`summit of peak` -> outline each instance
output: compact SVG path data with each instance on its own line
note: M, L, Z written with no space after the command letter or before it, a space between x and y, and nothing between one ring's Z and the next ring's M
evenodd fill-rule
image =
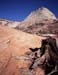
M49 20L50 19L55 20L53 19L57 19L55 15L47 8L46 7L42 7L35 10L36 11L31 12L30 16L35 15L37 15L39 18L44 19L48 19Z
M23 26L30 25L37 23L40 23L44 21L44 20L48 20L50 22L54 22L52 21L57 20L56 16L47 8L46 7L43 7L39 8L31 12L22 23L26 25Z

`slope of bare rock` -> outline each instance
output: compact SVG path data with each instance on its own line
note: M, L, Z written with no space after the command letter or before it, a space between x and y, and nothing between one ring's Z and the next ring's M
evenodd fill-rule
M41 47L41 43L42 39L45 39L45 37L38 36L30 34L24 32L9 28L10 27L0 26L0 75L24 75L22 72L24 72L25 74L25 75L33 75L33 71L32 73L29 69L30 65L33 61L26 53L28 53L32 51L28 48L37 48ZM28 71L28 74L26 72L25 69ZM23 70L24 68L24 71Z

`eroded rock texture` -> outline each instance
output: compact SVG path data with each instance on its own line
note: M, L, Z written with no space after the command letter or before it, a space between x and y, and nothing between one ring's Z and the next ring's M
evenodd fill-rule
M50 37L48 38L43 37L29 34L19 31L16 31L16 30L5 27L1 27L0 25L0 75L58 75L58 48L56 42L56 40L55 39Z
M33 71L29 69L31 64L32 64L33 60L34 56L35 57L34 53L35 55L35 52L33 52L29 49L32 48L32 49L41 47L41 40L45 38L44 37L33 35L25 33L21 31L18 31L14 29L9 28L4 26L0 26L0 75L25 75L23 74L28 75L32 75L33 74L34 75L35 74L34 71Z

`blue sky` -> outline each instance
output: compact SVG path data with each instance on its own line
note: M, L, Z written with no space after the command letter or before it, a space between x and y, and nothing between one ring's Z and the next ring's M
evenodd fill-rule
M0 0L0 18L3 18L12 20L16 20L21 21L25 19L30 13L32 11L38 8L43 6L49 9L57 16L58 16L58 0Z

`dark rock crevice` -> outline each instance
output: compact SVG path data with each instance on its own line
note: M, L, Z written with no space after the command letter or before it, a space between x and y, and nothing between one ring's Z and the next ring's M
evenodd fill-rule
M57 75L58 73L58 50L56 42L57 41L53 38L50 37L44 40L42 40L42 43L41 48L37 48L33 49L31 48L29 49L33 52L30 53L34 53L34 57L32 59L33 61L29 68L29 70L32 70L38 67L40 67L45 70L45 75ZM38 56L39 54L39 58ZM39 51L39 52L38 53L38 51Z

